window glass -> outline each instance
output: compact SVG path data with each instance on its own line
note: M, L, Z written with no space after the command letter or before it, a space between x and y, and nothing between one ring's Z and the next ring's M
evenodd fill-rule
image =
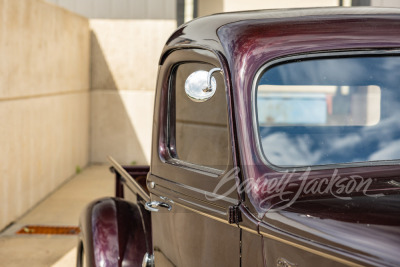
M390 160L400 159L400 61L398 56L363 56L365 57L326 58L297 61L274 66L264 71L257 83L256 100L256 109L261 146L264 154L269 162L275 165L283 167L290 167Z
M170 134L170 148L174 157L187 162L217 169L224 170L228 162L228 140L227 117L227 106L224 82L223 77L220 73L216 73L212 76L216 79L217 87L215 95L210 99L204 102L194 102L185 94L185 82L189 75L196 71L201 70L208 71L215 67L209 64L197 63L186 63L178 66L175 73L175 86L172 91L171 100L176 105L171 105L172 110L171 115L175 117L171 119L171 125L176 127L171 127Z

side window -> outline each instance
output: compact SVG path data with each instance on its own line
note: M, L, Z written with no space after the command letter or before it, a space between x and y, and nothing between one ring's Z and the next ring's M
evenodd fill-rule
M398 56L363 56L361 57L331 58L321 58L291 62L273 66L264 71L257 82L256 101L256 110L258 122L258 130L261 147L266 158L271 164L281 167L292 167L363 162L396 160L400 159L400 125L398 117L400 110L400 93L399 89L400 77L400 61Z
M217 86L216 92L212 98L204 102L194 102L185 94L185 82L189 76L194 72L200 70L208 71L216 66L203 63L186 63L178 66L175 70L170 90L169 147L172 157L181 161L221 170L225 170L228 163L228 141L227 114L227 106L225 88L223 77L220 73L216 73L212 76L215 78Z

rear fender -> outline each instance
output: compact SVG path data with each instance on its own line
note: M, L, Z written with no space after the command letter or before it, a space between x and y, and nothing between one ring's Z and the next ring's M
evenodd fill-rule
M80 237L88 266L141 266L142 260L146 252L152 254L151 228L150 213L140 205L134 204L121 199L108 197L100 199L89 204L82 215L80 221L81 232Z

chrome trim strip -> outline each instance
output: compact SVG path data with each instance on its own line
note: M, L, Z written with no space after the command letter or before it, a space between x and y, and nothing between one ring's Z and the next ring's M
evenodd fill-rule
M315 249L311 248L292 242L285 239L274 236L275 235L268 234L264 232L260 232L261 235L268 238L290 245L314 254L334 261L350 266L360 267L364 266L348 260L335 256L326 253Z
M229 224L227 219L223 219L212 215L208 213L203 212L187 206L178 202L173 203L181 207L191 211L212 219L223 223L234 227L239 228L237 225L238 224ZM213 211L217 213L219 212L217 211Z
M297 243L272 235L262 231L260 233L255 230L235 224L229 224L228 220L225 220L207 213L197 210L180 203L176 202L173 203L183 208L199 214L209 218L223 223L230 226L240 228L250 233L269 238L283 243L303 250L322 257L344 264L350 266L358 267L362 267L363 265L335 256L329 254Z
M161 186L166 189L182 195L185 196L189 196L194 199L197 199L192 194L193 193L198 193L205 196L205 197L216 198L219 200L226 202L229 205L237 205L239 201L238 199L230 198L232 197L225 196L201 189L184 184L180 183L176 183L172 181L158 176L153 174L150 174L147 181L150 181L150 185L151 189L155 189L156 185ZM179 190L171 190L170 186L171 184L174 186L182 188L189 191L190 192L183 192ZM157 179L163 181L163 183L158 182L157 184L153 179ZM204 199L201 199L197 198L198 200L205 202L208 202ZM154 183L154 187L151 187L151 183Z
M211 211L212 212L220 214L223 216L227 216L227 213L225 212L220 211L215 209L213 209L207 206L202 206L194 202L188 200L182 199L179 200L182 201L183 201L193 206L196 206L202 209Z

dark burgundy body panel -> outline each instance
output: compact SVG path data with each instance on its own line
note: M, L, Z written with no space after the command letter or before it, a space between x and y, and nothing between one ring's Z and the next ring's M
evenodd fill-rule
M229 100L233 161L233 165L241 168L240 178L243 182L251 178L258 181L284 175L279 170L265 163L258 152L252 112L252 92L253 82L259 69L268 62L293 56L321 55L335 52L390 51L400 50L400 10L391 9L358 8L350 9L328 8L318 9L230 13L197 19L177 30L168 41L160 61L161 66L171 52L179 49L200 48L209 50L217 56L223 67ZM365 265L400 265L400 261L397 256L400 248L400 217L398 187L388 185L389 180L400 183L400 166L396 164L375 166L350 166L337 168L336 175L343 177L358 176L372 178L374 183L369 194L384 193L388 196L376 199L355 195L352 201L344 203L339 199L327 196L303 195L291 206L276 212L265 212L274 204L273 200L264 202L270 196L255 186L244 195L239 193L244 206L254 218L263 218L252 225L246 225L243 229L255 229L260 235L269 236L280 231L279 240L290 239L286 244L293 247L293 253L299 248L308 249L314 245L332 252L338 258L342 255L350 261ZM334 166L323 169L312 169L308 175L309 179L326 178L333 178ZM293 170L290 180L294 192L301 187L303 171ZM256 261L261 262L260 254L268 254L268 243L253 236L248 243L265 245L262 253L258 252ZM153 161L161 165L158 153L166 153L153 148ZM157 127L162 127L164 118L160 115ZM154 134L153 144L158 144L159 136ZM156 101L156 112L164 104ZM277 244L269 248L273 251L283 245ZM167 86L167 81L163 81L163 85Z
M215 55L203 49L190 49L171 52L160 67L159 71L155 104L151 169L147 179L148 186L151 193L151 200L166 202L171 206L171 210L162 209L152 214L153 237L155 264L163 266L224 266L238 266L240 259L239 243L240 239L240 230L235 224L229 226L227 214L228 207L238 203L237 194L234 189L227 197L229 201L225 199L214 201L208 201L206 196L213 191L219 180L220 171L211 173L188 166L183 162L172 162L168 144L168 119L170 115L168 107L171 79L175 66L183 62L204 62L216 67L221 65ZM233 148L229 148L228 170L232 164L231 154ZM235 188L235 181L231 181L223 187Z
M306 55L318 53L331 53L335 51L357 51L379 49L400 49L400 15L366 15L360 16L342 15L330 16L324 15L323 17L315 16L285 19L242 21L223 26L217 31L226 52L231 73L233 95L235 106L235 113L237 120L236 128L240 144L239 148L245 177L263 177L267 173L276 173L273 169L264 164L257 152L257 143L254 135L256 131L253 126L252 104L252 88L254 79L258 70L268 62L279 58L297 55ZM354 174L372 177L372 173L380 177L397 175L400 166L382 166L380 167L369 167L341 169L338 175L347 176ZM323 177L332 175L332 170L326 171L311 171L310 176ZM251 192L250 197L254 205L258 205L256 198L263 197L257 192ZM294 175L292 181L300 178L302 171L298 175Z
M89 204L85 212L81 217L80 224L82 231L81 240L82 240L88 266L141 266L143 257L146 252L152 253L150 221L150 214L140 205L136 205L117 198L103 198Z
M267 172L273 177L277 175L276 171L264 164L257 153L257 144L254 137L251 94L254 78L258 70L267 62L281 57L322 52L345 51L359 51L371 49L400 49L400 15L386 15L340 16L316 16L269 21L264 22L260 20L239 22L223 26L217 31L226 52L229 56L229 61L237 122L236 126L244 178L268 179ZM266 223L280 227L282 230L347 251L353 251L361 257L365 254L382 263L393 265L400 264L397 253L400 247L400 200L397 187L387 185L384 193L392 195L378 199L362 196L356 196L350 201L343 201L335 197L321 199L321 196L308 196L310 201L298 201L284 211L278 212L282 219L290 219L286 225L282 220L272 219L278 214L266 214ZM399 182L400 165L388 166L356 167L338 169L337 176L348 177L356 175L384 181L392 180ZM269 197L267 193L255 190L247 193L251 202L257 211L268 209L273 203L261 202ZM332 177L332 167L327 170L310 171L309 179L327 177ZM297 188L301 187L300 179L303 172L295 172L289 183L297 184ZM382 189L378 181L369 188ZM299 230L304 226L312 230L312 235L309 231ZM292 227L295 223L302 226L300 228ZM294 192L298 189L291 187Z

